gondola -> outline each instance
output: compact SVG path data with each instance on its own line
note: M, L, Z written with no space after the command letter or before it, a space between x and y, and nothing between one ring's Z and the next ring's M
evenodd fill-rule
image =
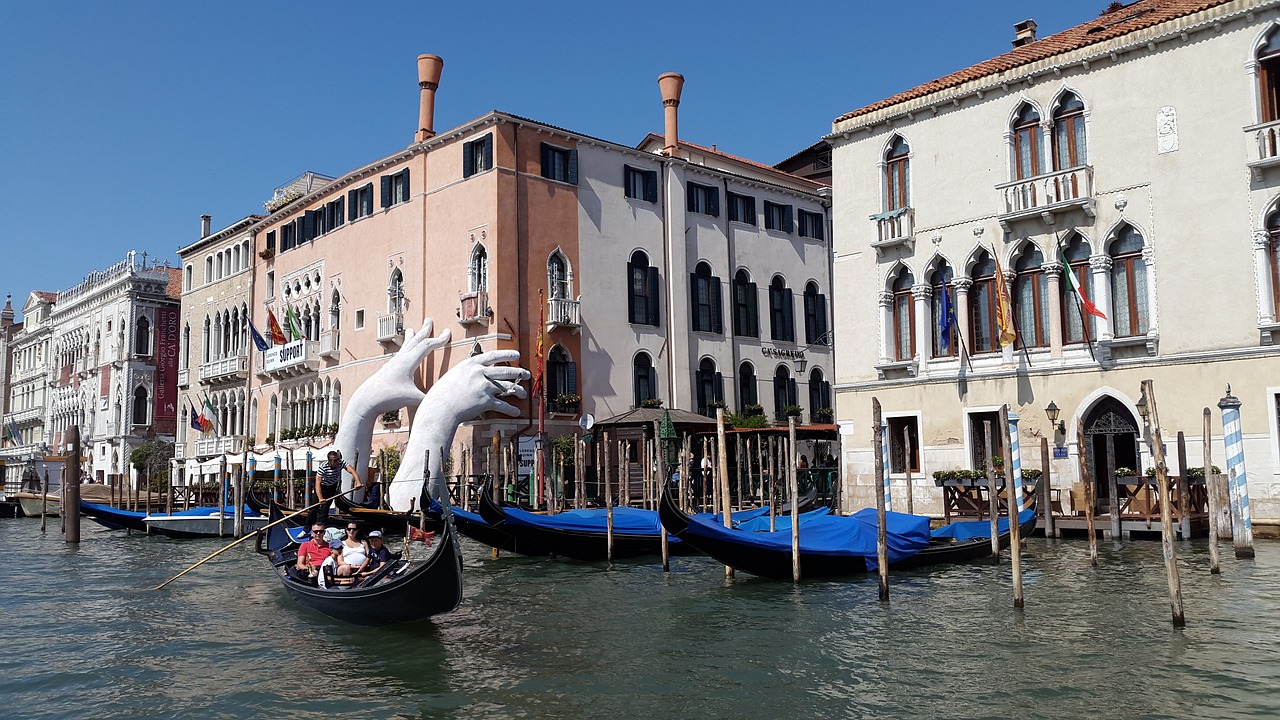
M121 509L106 505L80 500L81 514L103 526L115 530L137 530L145 533L149 530L144 520L148 513Z
M258 552L269 556L275 574L289 596L299 603L333 618L358 625L378 626L413 621L452 611L458 607L462 598L462 564L455 528L446 521L426 557L405 560L400 558L388 563L373 574L354 585L322 588L294 569L298 547L282 523L267 527L258 537ZM272 521L282 518L279 508L273 506L269 514Z
M748 532L724 527L700 517L692 518L677 507L673 496L668 492L661 495L659 515L668 532L719 561L738 570L762 577L788 580L792 578L790 527L774 532ZM803 578L823 578L861 575L874 568L877 518L873 508L848 517L835 516L827 519L816 519L800 530L800 569ZM942 563L964 562L990 555L990 538L936 538L929 533L927 518L891 512L888 532L890 568L898 570ZM1035 513L1033 508L1022 513L1023 531L1029 533L1035 524ZM1003 548L1009 543L1006 529L999 537Z
M551 554L547 550L526 540L519 540L502 529L492 526L480 514L452 507L455 527L460 535L500 550L528 556L545 556ZM438 521L440 517L440 506L434 503L428 510L428 519Z
M207 506L166 514L148 514L142 519L151 532L177 539L190 539L228 536L232 534L235 520L235 506L227 506L221 509L216 506ZM245 533L257 531L267 524L267 517L245 506L243 514L243 528Z

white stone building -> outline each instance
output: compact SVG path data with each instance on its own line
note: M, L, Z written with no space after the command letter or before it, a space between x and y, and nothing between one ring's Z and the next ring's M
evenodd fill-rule
M11 362L7 368L9 392L8 409L3 418L4 427L12 429L18 435L16 443L7 443L0 450L0 457L5 463L4 483L6 492L13 492L18 489L24 472L49 449L46 427L51 327L51 317L57 294L32 290L24 303L22 329L13 335L9 348Z

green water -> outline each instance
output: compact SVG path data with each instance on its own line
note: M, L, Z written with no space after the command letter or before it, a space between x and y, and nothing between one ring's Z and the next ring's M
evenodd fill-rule
M494 561L484 547L466 543L465 601L457 612L412 626L366 629L337 623L291 603L259 557L238 547L158 593L148 589L221 546L218 541L172 541L101 529L86 521L80 547L66 546L55 524L43 536L37 519L0 520L0 542L12 562L0 598L5 640L0 658L0 716L28 718L239 718L243 717L532 718L1169 717L1280 717L1280 543L1259 542L1256 561L1235 561L1225 547L1222 576L1209 576L1205 541L1179 544L1188 626L1171 628L1160 545L1152 542L1102 543L1101 568L1088 567L1085 542L1030 540L1025 561L1026 610L1012 610L1009 566L971 565L894 576L889 605L878 603L875 579L791 584L745 578L725 582L722 567L705 558L675 558L670 575L655 564L594 564L507 557Z

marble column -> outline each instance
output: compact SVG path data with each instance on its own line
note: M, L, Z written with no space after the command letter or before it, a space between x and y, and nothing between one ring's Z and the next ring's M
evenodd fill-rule
M1091 288L1093 292L1093 300L1096 306L1105 314L1106 318L1096 318L1097 336L1099 340L1109 340L1114 337L1113 332L1112 317L1114 310L1111 299L1110 271L1113 264L1112 259L1106 255L1092 255L1089 261L1091 277Z
M955 310L957 326L957 335L960 340L961 352L972 353L972 340L970 324L970 313L969 292L973 282L970 278L954 278L953 283L955 294Z
M911 288L914 305L916 352L918 367L917 374L924 374L928 362L932 355L932 340L933 328L931 308L932 287L926 284L916 284Z
M1274 305L1274 299L1272 291L1276 279L1272 277L1272 271L1268 256L1268 251L1271 240L1268 233L1264 231L1256 231L1253 236L1253 245L1257 275L1257 296L1260 324L1275 323L1277 309Z
M1048 303L1047 309L1049 324L1049 340L1050 354L1052 358L1061 358L1063 351L1063 327L1062 278L1063 264L1059 262L1047 262L1042 265L1044 275L1042 279L1045 283Z
M879 296L880 322L880 364L888 364L896 355L893 348L892 313L893 294L889 292L882 292Z

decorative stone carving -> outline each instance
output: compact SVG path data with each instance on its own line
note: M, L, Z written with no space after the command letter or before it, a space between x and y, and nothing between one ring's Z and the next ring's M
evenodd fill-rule
M1179 147L1178 132L1176 112L1172 106L1164 106L1157 112L1156 117L1157 154L1164 154L1177 151Z

